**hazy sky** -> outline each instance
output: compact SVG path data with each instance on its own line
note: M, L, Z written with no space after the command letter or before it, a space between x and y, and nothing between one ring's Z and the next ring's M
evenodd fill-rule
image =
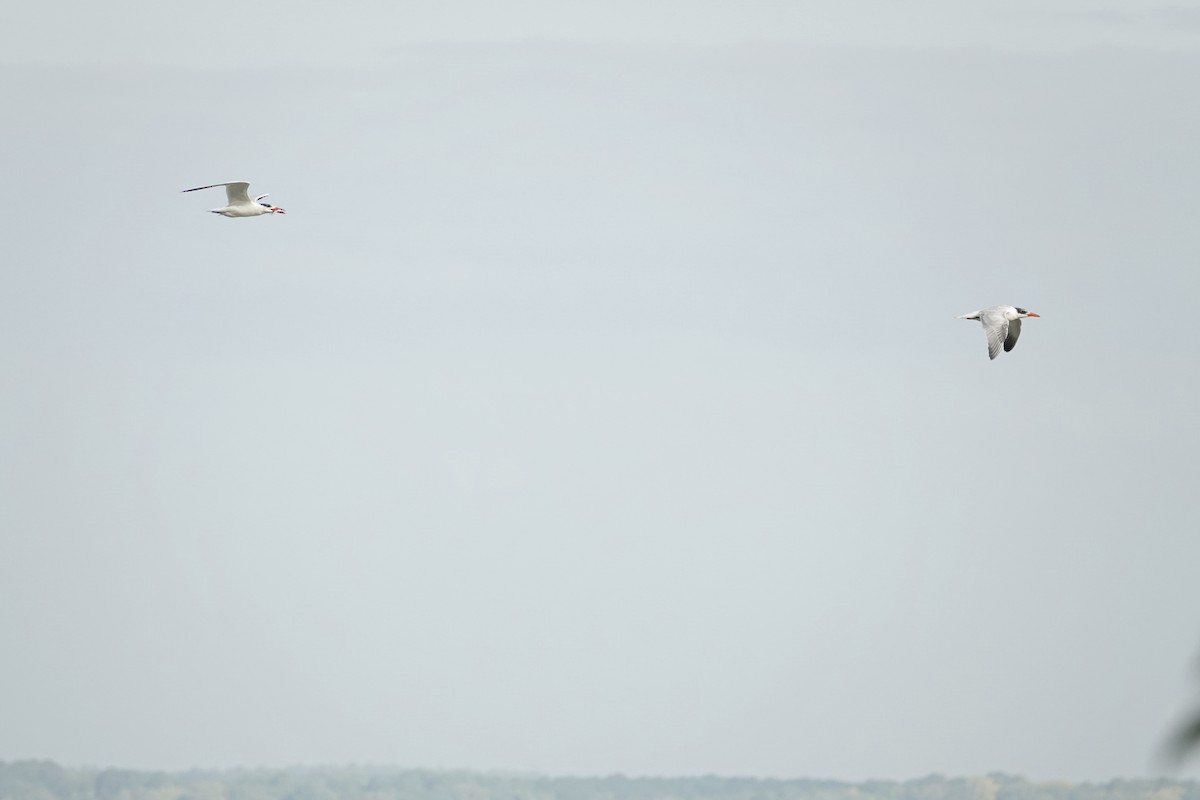
M0 757L151 768L345 762L571 773L729 774L858 779L1011 771L1036 779L1155 774L1160 741L1200 694L1191 667L1200 644L1195 298L1200 295L1200 3L1093 2L733 3L135 3L18 4L0 28L0 159L4 176L0 309ZM989 363L980 326L953 317L998 302L1036 309L1016 350ZM225 202L221 191L180 195L183 188L241 178L289 213L236 221L203 213Z

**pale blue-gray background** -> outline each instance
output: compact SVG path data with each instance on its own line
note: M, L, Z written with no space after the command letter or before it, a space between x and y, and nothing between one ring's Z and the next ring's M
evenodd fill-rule
M1194 699L1190 666L1199 634L1195 301L1200 292L1200 4L1125 2L871 2L149 3L15 5L0 28L0 162L5 180L0 278L0 757L153 768L347 762L581 773L890 777L1013 771L1035 778L1094 779L1159 772L1158 745ZM1037 309L1016 351L989 363L980 326L953 317L997 302ZM240 178L289 214L233 221L202 213L224 196L178 189Z

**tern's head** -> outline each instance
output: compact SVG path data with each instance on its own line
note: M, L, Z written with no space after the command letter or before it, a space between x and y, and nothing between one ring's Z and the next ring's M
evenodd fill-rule
M1029 311L1025 309L1019 307L1015 307L1020 317L1039 317L1040 315L1035 312Z
M263 194L256 197L255 201L264 208L268 209L269 213L286 213L284 209L272 205L262 201L270 195L266 194Z

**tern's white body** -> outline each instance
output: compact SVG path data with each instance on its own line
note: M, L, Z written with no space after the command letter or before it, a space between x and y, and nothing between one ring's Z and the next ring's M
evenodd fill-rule
M980 320L982 324L988 344L989 359L995 359L1002 348L1006 352L1013 350L1021 331L1021 319L1027 317L1039 317L1037 313L1013 306L996 306L957 317L961 319Z
M227 194L228 205L220 208L209 209L210 212L228 217L250 217L278 213L286 213L284 209L260 202L264 198L269 196L265 194L251 200L248 194L249 182L240 181L211 185L182 190L184 192L189 192L224 186Z

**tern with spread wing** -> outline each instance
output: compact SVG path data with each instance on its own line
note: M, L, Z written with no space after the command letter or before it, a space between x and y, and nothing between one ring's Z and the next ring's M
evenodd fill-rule
M249 183L244 181L238 181L211 185L182 190L184 192L189 192L219 187L225 187L227 195L228 206L219 208L209 209L210 212L232 218L260 216L265 214L286 213L284 209L261 202L268 194L263 194L251 200L248 194Z
M1013 306L1000 305L959 316L959 319L977 320L981 321L987 341L989 358L994 360L1002 349L1006 352L1013 350L1021 332L1021 319L1028 317L1040 317L1037 313Z

